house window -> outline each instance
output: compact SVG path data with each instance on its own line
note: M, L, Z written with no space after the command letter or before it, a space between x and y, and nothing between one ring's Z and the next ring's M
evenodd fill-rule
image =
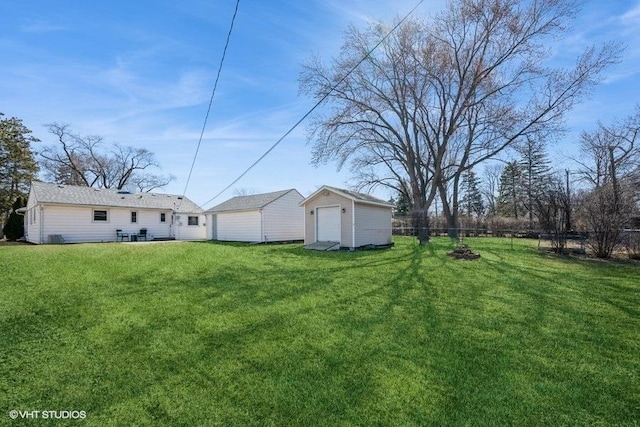
M166 213L160 213L160 222L162 223L166 222Z
M188 216L188 225L193 225L197 226L198 224L198 216Z
M132 211L131 214L131 222L133 223L137 223L137 213L136 211Z
M107 211L105 210L94 210L93 213L93 220L96 221L106 222L108 219Z

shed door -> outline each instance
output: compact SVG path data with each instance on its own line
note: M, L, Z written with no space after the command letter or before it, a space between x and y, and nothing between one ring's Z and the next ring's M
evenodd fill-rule
M317 217L316 221L317 227L317 241L324 241L341 242L341 210L339 206L335 207L328 207L318 208L316 213Z

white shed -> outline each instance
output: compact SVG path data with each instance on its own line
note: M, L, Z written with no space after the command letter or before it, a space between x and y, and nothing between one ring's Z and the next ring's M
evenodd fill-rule
M295 189L274 192L247 196L236 196L206 211L209 227L210 236L211 240L251 242L301 241L304 237L304 212L299 203L305 198Z
M317 244L317 248L326 250L344 247L352 249L369 246L384 246L392 244L392 204L368 195L324 185L299 204L304 207L305 227L304 242L306 246Z

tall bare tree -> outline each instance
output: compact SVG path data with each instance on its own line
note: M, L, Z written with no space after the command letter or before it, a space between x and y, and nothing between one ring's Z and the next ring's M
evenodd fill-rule
M622 121L617 121L610 125L598 124L598 128L591 132L583 132L581 136L581 145L582 159L576 160L581 166L579 172L583 179L593 186L583 198L582 215L591 232L589 243L597 257L609 258L616 246L621 243L620 237L624 228L629 226L634 212L638 208L640 183L640 106L637 106L634 113Z
M140 191L150 191L167 185L174 178L153 174L153 170L159 167L152 152L143 148L137 148L115 144L107 150L102 136L82 136L71 132L69 126L55 123L47 125L48 131L57 137L57 144L46 147L39 153L41 167L48 179L61 184L77 185L101 188L122 189L129 185L133 185Z
M581 158L573 160L579 164L579 174L584 181L596 188L617 178L632 179L639 183L640 173L640 105L637 105L633 114L621 121L616 121L608 125L599 122L595 130L582 132L580 139Z
M446 10L429 22L415 19L406 21L372 53L368 51L390 30L382 25L373 25L362 31L352 27L347 31L341 54L327 66L316 57L304 65L301 77L301 91L319 99L328 94L330 107L310 125L310 139L314 141L313 160L318 163L337 159L339 168L348 162L359 179L358 187L388 186L402 192L401 184L406 181L420 224L428 226L427 210L439 194L451 236L456 238L459 204L459 187L463 173L526 138L544 139L561 128L563 115L596 84L605 68L618 60L622 48L614 44L588 49L578 58L574 68L567 70L543 67L548 55L547 43L561 34L577 12L575 2L568 0L451 0ZM367 60L351 74L346 73L365 55ZM419 234L421 243L428 242L428 235Z

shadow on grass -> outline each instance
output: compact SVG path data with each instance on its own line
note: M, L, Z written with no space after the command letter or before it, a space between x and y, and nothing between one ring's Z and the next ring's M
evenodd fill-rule
M11 359L12 367L45 379L27 391L14 373L10 380L20 388L19 402L29 407L49 397L47 403L90 409L93 420L124 424L133 420L142 423L270 425L447 425L562 424L557 417L580 424L604 424L633 419L634 369L638 365L629 331L639 322L631 310L625 318L605 311L602 302L608 299L628 307L634 287L616 284L612 275L600 293L582 290L580 281L568 281L527 247L516 246L512 250L489 240L479 245L466 241L484 256L476 262L450 260L445 256L451 245L440 240L424 247L402 239L394 249L380 252L312 253L295 246L253 246L241 244L198 243L180 250L188 254L173 261L174 252L163 253L154 263L123 269L122 277L97 279L93 292L79 301L92 315L78 315L77 335L59 337L58 331L69 329L68 321L53 315L16 315L15 335L22 324L35 324L16 345L6 338L7 354L21 354L30 342L46 342L52 354ZM52 310L61 302L74 302L72 292L52 299ZM52 340L46 332L57 332Z

